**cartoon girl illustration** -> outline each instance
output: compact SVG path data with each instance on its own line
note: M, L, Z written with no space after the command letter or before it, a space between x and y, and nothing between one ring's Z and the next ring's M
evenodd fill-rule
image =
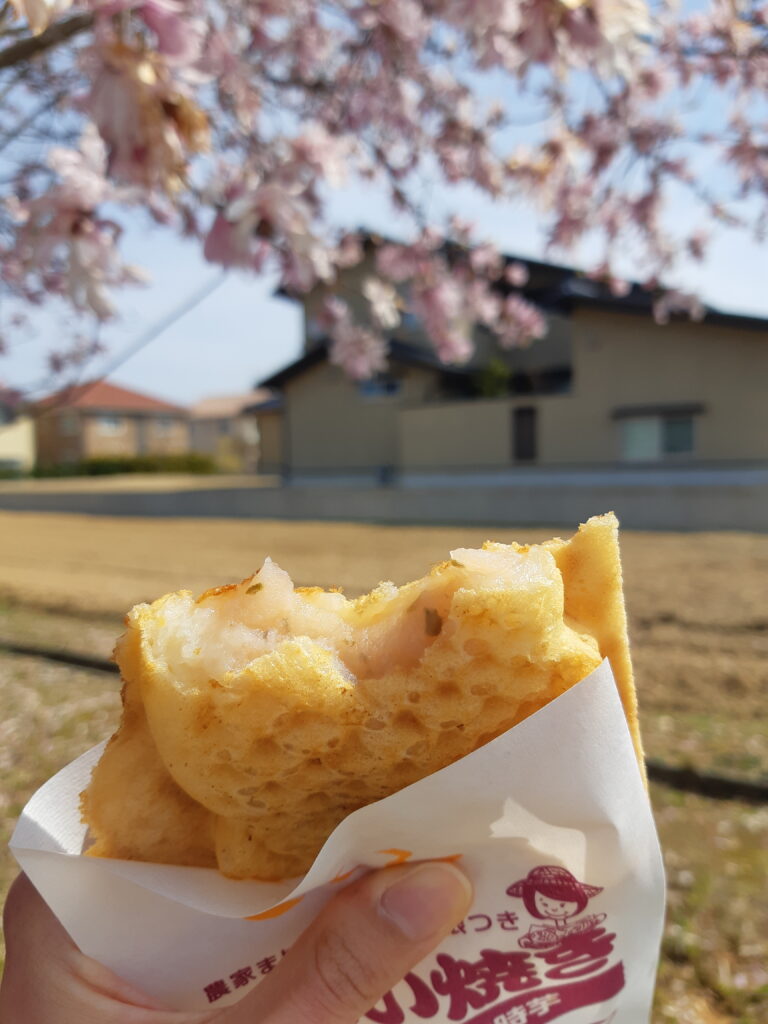
M520 947L531 949L544 949L558 944L565 936L588 930L604 920L606 914L591 914L576 921L570 920L584 911L590 898L602 893L602 887L591 886L580 882L566 869L558 866L540 866L531 870L526 878L515 883L506 890L508 895L521 898L530 915L550 924L533 924L528 933L519 940Z

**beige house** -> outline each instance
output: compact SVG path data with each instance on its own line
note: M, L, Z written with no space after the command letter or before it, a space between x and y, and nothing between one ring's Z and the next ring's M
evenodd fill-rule
M260 469L260 425L254 410L273 399L272 393L266 389L259 389L247 393L215 396L202 399L190 408L191 445L195 452L212 456L220 470L231 472L254 472Z
M189 415L186 409L145 394L127 389L106 381L97 381L69 388L48 397L36 406L35 426L38 464L42 466L70 465L91 458L181 454L190 452Z
M388 373L357 385L326 361L327 347L313 322L315 295L306 300L306 337L303 357L263 383L283 396L282 459L285 475L389 479L410 474L512 472L528 467L586 469L768 466L768 321L709 310L701 323L680 318L662 326L654 321L650 296L637 286L624 298L614 297L605 287L566 268L529 261L529 282L523 293L548 315L549 336L524 349L502 352L488 332L476 331L477 351L469 366L447 367L439 363L417 321L406 314L403 326L392 333Z
M35 436L33 420L30 416L19 409L18 402L0 389L0 474L26 474L33 468L35 460Z

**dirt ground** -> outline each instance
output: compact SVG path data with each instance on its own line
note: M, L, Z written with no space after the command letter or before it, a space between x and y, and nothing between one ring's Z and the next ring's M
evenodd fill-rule
M342 585L349 594L360 593L385 577L400 583L419 574L454 547L478 544L490 534L484 529L367 526L358 524L124 519L0 512L0 638L108 656L126 610L134 603L183 587L196 591L250 574L268 554L286 568L300 584ZM649 754L668 762L768 781L768 537L743 534L668 534L625 532L622 537L626 589L645 744ZM768 807L712 800L655 786L652 795L670 883L669 913L654 1024L760 1024L768 1018L768 889ZM60 766L109 733L118 715L117 678L0 653L0 704L5 714L0 730L0 842L9 834L18 811L34 789ZM551 536L551 530L493 530L492 539L534 541ZM0 898L14 871L8 855L0 861Z

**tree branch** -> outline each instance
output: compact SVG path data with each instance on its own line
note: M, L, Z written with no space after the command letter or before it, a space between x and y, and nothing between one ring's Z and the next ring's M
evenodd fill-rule
M36 56L65 42L85 31L91 27L94 21L94 15L90 13L85 13L51 25L40 34L25 38L0 50L0 70L29 60Z
M8 145L16 139L42 114L56 106L66 95L66 91L59 91L32 112L16 126L4 136L0 138L0 153Z

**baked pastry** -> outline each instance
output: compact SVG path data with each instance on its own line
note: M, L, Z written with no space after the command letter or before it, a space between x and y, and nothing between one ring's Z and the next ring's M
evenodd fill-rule
M572 539L528 546L487 543L481 550L459 549L422 579L399 588L384 582L369 594L351 601L338 591L294 587L286 573L268 559L256 575L196 597L184 590L132 609L115 653L124 681L122 722L95 769L81 806L93 840L87 854L219 868L228 877L273 880L304 874L334 827L350 813L448 765L519 723L588 675L604 657L609 657L642 765L622 591L616 518L611 514L589 520Z

